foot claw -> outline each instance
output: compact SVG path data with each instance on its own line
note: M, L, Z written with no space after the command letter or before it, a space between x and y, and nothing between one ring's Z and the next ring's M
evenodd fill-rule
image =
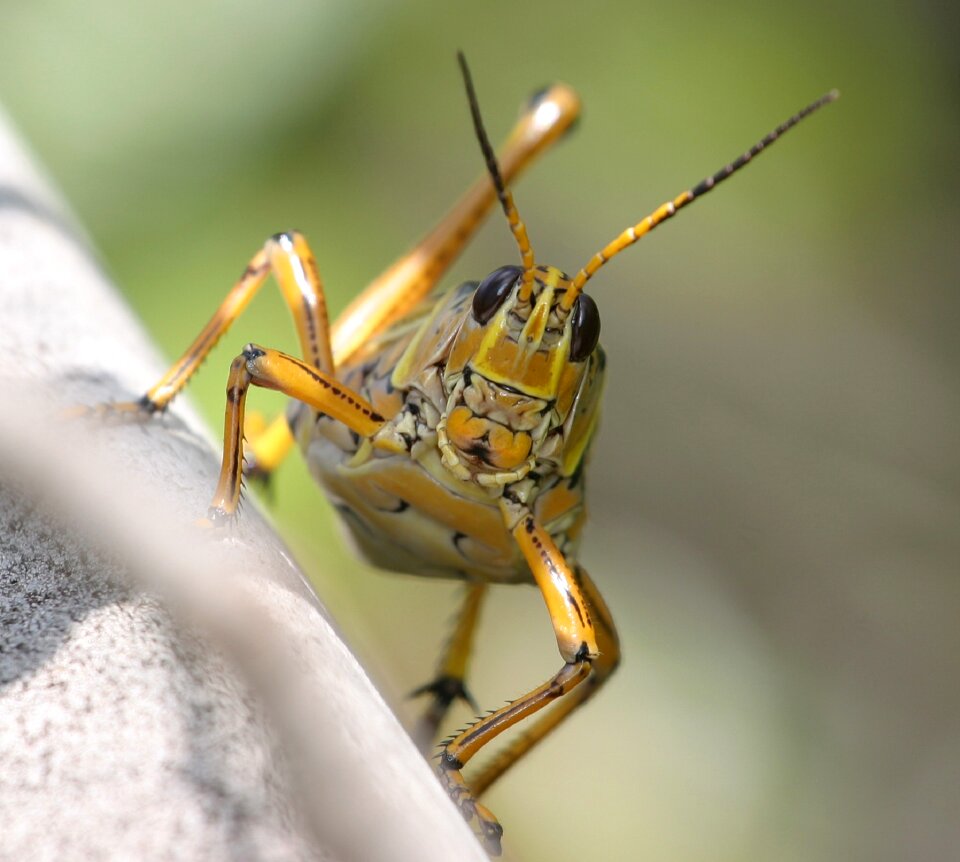
M471 824L488 854L492 856L500 856L502 852L501 842L503 829L491 811L485 806L478 803L467 786L459 769L450 765L460 762L450 758L449 754L443 753L437 772L444 788L467 822Z
M198 526L217 528L221 528L234 522L237 516L237 512L229 512L219 507L211 506L208 510L206 518L200 519L197 521Z
M421 686L410 693L408 697L413 698L425 694L432 694L445 709L456 700L463 700L476 712L480 711L479 707L467 689L463 680L458 677L446 675L441 675L431 682Z
M476 806L480 829L480 838L487 852L492 856L500 856L502 852L502 842L503 828L486 808L482 806Z
M434 680L413 691L407 696L411 698L426 694L432 695L432 701L412 732L413 737L424 756L429 755L434 740L451 704L458 699L465 701L477 713L479 708L465 686L461 678L448 675L440 675Z

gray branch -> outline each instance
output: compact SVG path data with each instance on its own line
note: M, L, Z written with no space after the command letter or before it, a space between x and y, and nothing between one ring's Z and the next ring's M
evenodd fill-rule
M467 860L487 857L343 642L280 540L250 504L233 529L204 531L192 524L204 512L218 466L214 447L190 410L180 402L161 420L121 424L62 419L65 406L131 398L162 369L156 353L97 265L81 233L27 158L0 115L0 309L6 362L0 371L0 855L0 859L26 858Z

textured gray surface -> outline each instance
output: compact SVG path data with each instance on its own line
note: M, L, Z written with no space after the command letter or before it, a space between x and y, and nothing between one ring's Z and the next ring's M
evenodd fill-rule
M6 812L0 850L9 859L121 858L286 859L312 858L311 849L295 825L275 747L260 709L208 644L177 629L157 601L118 583L118 568L89 551L83 541L55 529L7 487L0 491L0 626L4 629L0 654L0 761L0 799Z
M58 420L61 406L133 397L160 369L137 324L113 294L79 236L0 119L0 312L8 354L19 361L0 370L0 399L7 408L0 423L0 859L484 859L480 849L409 740L339 638L285 548L251 506L235 528L206 534L190 525L206 506L218 465L207 437L183 404L155 422L112 425Z

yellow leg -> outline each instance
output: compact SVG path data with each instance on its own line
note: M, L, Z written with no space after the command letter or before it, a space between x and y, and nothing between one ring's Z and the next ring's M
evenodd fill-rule
M247 306L272 271L294 319L303 357L312 366L332 375L335 370L324 290L314 256L306 240L296 231L272 236L252 259L237 282L198 336L186 351L139 401L110 405L111 412L150 413L164 410L175 396L182 390L216 344ZM284 416L280 416L247 447L247 473L265 476L279 464L292 447L293 439Z
M151 413L164 409L183 388L215 345L248 305L270 272L274 274L295 321L303 357L307 363L330 375L334 372L327 313L322 284L314 257L305 239L297 231L273 236L252 259L239 279L203 330L184 353L138 403L139 409Z
M508 747L505 757L494 761L492 767L481 775L481 790L485 788L589 696L616 666L619 654L616 635L608 610L585 572L570 567L551 538L526 507L505 497L500 505L505 521L519 545L546 603L564 665L550 680L481 720L446 742L440 757L439 773L448 792L469 820L474 820L489 852L499 854L502 829L490 810L478 803L461 770L482 748L502 732L554 702L558 702L554 710L534 725L527 737Z
M250 384L280 391L343 423L363 437L370 437L384 425L385 421L363 397L349 389L333 377L289 355L250 344L232 363L228 380L225 419L223 460L217 488L207 516L215 524L235 515L240 497L243 460L242 438L244 411L247 392Z
M585 570L575 565L574 573L586 599L596 627L599 656L592 662L592 673L585 683L559 702L520 736L508 745L471 778L470 789L478 798L506 771L510 768L571 713L594 695L619 664L621 655L618 636L606 605Z
M452 703L458 699L464 700L478 713L479 709L466 688L465 679L475 631L483 599L488 588L485 583L472 583L467 586L465 599L459 612L456 626L448 642L434 680L412 692L411 696L415 697L424 694L433 695L432 701L412 734L422 751L427 752L432 746L439 727Z
M587 659L567 664L549 681L483 719L447 743L440 757L439 775L446 790L468 821L475 821L481 838L490 855L500 855L502 828L491 811L476 801L462 774L463 767L483 746L507 729L572 691L588 677L591 665Z

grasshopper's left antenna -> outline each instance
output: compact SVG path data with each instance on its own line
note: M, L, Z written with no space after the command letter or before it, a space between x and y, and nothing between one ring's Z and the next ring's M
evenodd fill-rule
M476 134L490 175L520 252L524 270L518 297L521 301L529 299L532 291L535 260L524 222L520 218L512 194L503 181L493 148L484 127L477 98L468 64L462 51L458 51L457 55L463 78Z

